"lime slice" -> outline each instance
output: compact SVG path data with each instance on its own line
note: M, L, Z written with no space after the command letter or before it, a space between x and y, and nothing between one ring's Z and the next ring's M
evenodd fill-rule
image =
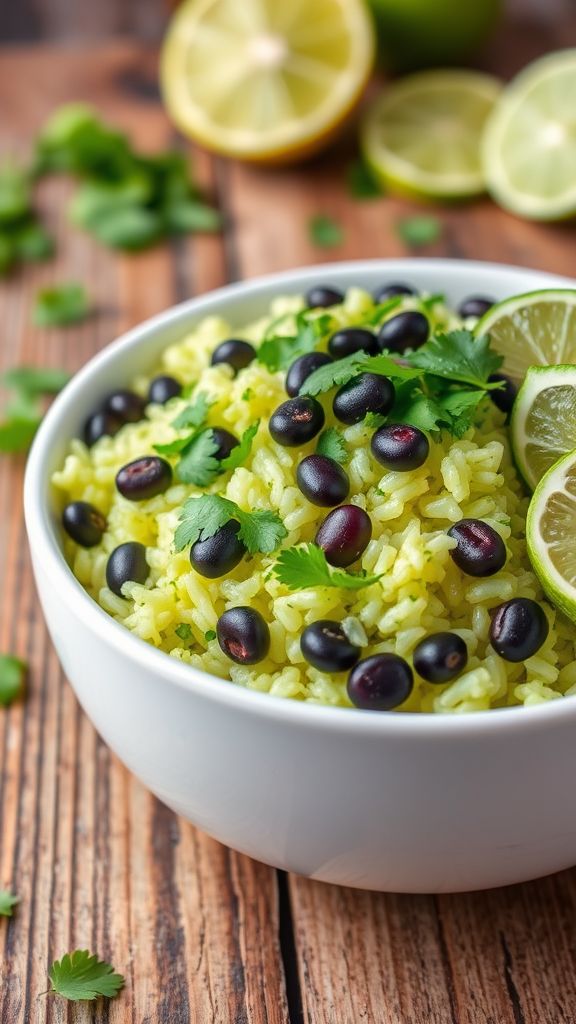
M544 475L562 456L576 449L576 364L561 366L533 367L529 369L514 405L511 422L511 439L516 464L526 483L533 490Z
M492 307L476 324L474 332L477 337L489 335L492 345L505 359L503 370L518 382L522 381L529 367L537 365L545 366L576 363L576 289L553 289L536 291L507 299Z
M265 162L292 160L315 150L337 129L359 98L372 67L375 46L374 29L363 0L310 0L294 3L277 0L187 0L173 17L163 47L161 59L161 84L168 111L182 131L212 149L230 156Z
M485 186L481 163L479 139L486 121L500 90L500 84L496 79L480 73L456 70L426 72L410 76L388 87L369 107L361 129L361 142L365 158L384 185L404 193L428 198L457 199L484 192Z
M576 48L551 54L531 64L504 90L487 124L482 146L483 166L489 191L496 200L511 211L527 218L546 220L562 219L576 214Z
M535 572L545 592L554 604L574 621L576 620L576 452L570 452L555 464L540 481L530 503L527 520L527 541L529 555Z

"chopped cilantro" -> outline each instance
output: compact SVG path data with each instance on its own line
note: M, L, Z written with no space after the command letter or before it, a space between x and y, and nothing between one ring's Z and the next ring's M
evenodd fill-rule
M348 165L346 176L348 192L351 197L359 200L375 198L383 195L384 191L381 185L374 175L371 169L361 157Z
M211 629L205 632L204 637L206 642L210 642L214 640L214 638L215 640L217 635L215 630Z
M19 392L23 392L30 396L54 394L58 393L70 379L70 374L64 370L46 367L18 366L9 370L2 376L2 382L6 387L14 389Z
M318 368L305 380L300 390L301 395L316 395L343 385L362 372L370 372L383 375L398 380L409 380L420 376L420 371L400 365L385 353L371 357L360 351Z
M298 547L288 548L281 552L272 571L278 580L293 590L298 590L321 586L338 587L344 589L359 590L380 580L380 575L353 574L341 570L331 569L321 548L312 542Z
M250 401L253 396L253 390L250 388L246 388L241 397L242 402L243 401Z
M183 641L188 641L192 639L193 633L191 627L188 623L181 622L175 629L175 634Z
M381 303L376 304L373 310L364 318L363 323L366 326L378 326L385 316L386 316L395 309L402 305L405 297L401 296L394 296Z
M260 421L259 419L243 432L240 442L232 448L229 455L224 458L220 463L221 469L225 471L233 470L243 464L249 456L251 452L253 442L259 427Z
M11 655L0 654L0 705L6 706L22 695L24 687L24 682L27 669L27 665L19 659Z
M172 425L177 429L189 427L200 427L205 423L210 407L213 404L205 393L199 392L194 401L183 409L177 417L172 421Z
M339 463L346 463L350 457L343 437L340 431L334 427L330 427L323 431L320 435L317 442L316 449L317 453L331 458Z
M344 232L342 226L333 218L323 214L319 214L312 217L309 222L309 235L312 243L319 247L326 248L330 248L340 245L344 240Z
M19 897L9 892L9 891L0 889L0 915L10 917L13 913L13 909L19 902Z
M181 482L194 484L199 487L203 487L209 485L220 471L220 462L214 456L218 448L218 444L211 429L207 429L194 434L185 447L181 450L181 457L176 467L176 473Z
M418 215L411 217L405 218L399 221L396 226L399 238L408 246L412 248L416 248L434 243L439 239L441 232L441 225L439 221L436 217L428 215Z
M218 495L203 495L190 498L186 501L180 512L180 523L175 534L175 549L179 551L198 540L205 540L211 537L228 522L233 519L239 522L240 528L238 535L251 555L257 552L269 553L275 550L282 539L288 535L282 522L277 514L268 510L256 510L249 512L242 511L235 502Z
M35 325L40 327L57 326L65 326L85 320L90 312L90 306L86 290L83 286L77 283L68 283L40 290L36 298L36 302L33 312L33 318Z
M503 357L490 348L490 342L488 337L475 338L472 333L464 329L460 329L444 334L437 334L416 351L406 357L412 366L451 381L470 385L472 387L489 390L501 387L499 383L488 383L488 378L499 369L503 362Z
M310 319L304 311L296 315L296 334L291 336L279 335L265 338L257 352L257 359L271 372L287 368L294 359L315 349L321 337L330 330L331 316L323 315Z

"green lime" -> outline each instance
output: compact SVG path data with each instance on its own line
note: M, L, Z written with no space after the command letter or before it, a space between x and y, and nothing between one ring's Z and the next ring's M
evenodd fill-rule
M379 45L379 53L383 64L392 70L407 71L428 67L457 64L465 60L479 48L496 27L503 9L503 0L419 0L367 0L376 20Z
M537 220L551 221L564 219L576 215L576 48L550 54L530 65L505 88L487 124L482 146L484 171L490 193L497 202L518 215Z
M538 484L530 503L527 520L527 545L533 568L545 592L552 602L572 620L576 622L576 545L574 541L576 534L576 452L572 451L554 464Z
M576 449L576 365L530 367L514 405L511 422L511 439L516 464L528 486L533 490L544 475L563 455Z
M387 188L418 197L446 200L454 200L481 193L485 187L481 163L479 139L485 123L500 90L500 83L490 76L476 72L455 70L421 72L391 84L377 97L367 110L361 129L361 143L364 156L376 177Z
M519 382L523 381L529 367L576 363L576 289L550 289L536 291L504 300L491 308L476 324L474 332L477 337L489 335L493 347L504 356L503 371Z

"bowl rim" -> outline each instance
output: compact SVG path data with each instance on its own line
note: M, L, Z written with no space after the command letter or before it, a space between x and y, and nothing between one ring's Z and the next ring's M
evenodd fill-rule
M518 706L460 714L373 712L305 702L248 689L181 662L133 634L102 609L74 576L49 526L49 517L42 499L47 483L48 455L63 413L73 404L83 384L148 335L187 318L188 314L216 313L219 303L242 298L285 286L306 288L327 278L335 285L354 274L418 274L440 270L456 281L473 283L475 272L495 273L509 279L534 278L542 282L541 287L576 288L575 280L539 270L495 262L438 258L384 258L335 262L282 271L229 284L178 303L128 330L91 357L76 373L52 403L36 435L27 462L24 481L24 511L30 549L71 614L108 645L162 679L163 685L171 684L203 698L264 719L288 722L300 727L378 735L426 734L439 740L454 735L485 734L487 730L538 729L546 723L566 720L567 713L576 716L576 700L554 700L534 706ZM521 291L535 290L532 283Z

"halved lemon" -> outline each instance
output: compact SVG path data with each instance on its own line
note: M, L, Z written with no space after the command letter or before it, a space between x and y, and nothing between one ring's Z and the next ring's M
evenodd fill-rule
M485 185L481 162L479 139L489 114L500 91L500 83L491 76L470 71L447 70L425 72L407 77L386 88L367 111L361 130L361 142L365 158L383 184L402 193L425 198L456 200L484 192Z
M543 220L562 219L576 214L576 48L551 54L533 63L518 75L503 92L486 126L482 147L484 171L490 194L506 208L524 217Z
M576 449L576 364L562 366L530 367L514 404L511 422L511 439L516 464L526 483L533 490L546 472L565 454Z
M518 382L522 381L529 367L576 363L576 289L552 289L537 291L507 299L494 306L479 320L474 329L475 336L489 335L492 345L505 359L503 370Z
M527 542L529 555L535 572L545 592L554 604L570 618L576 622L576 452L571 452L558 461L545 475L538 485L530 503L527 520Z
M286 162L305 156L317 149L334 133L359 99L371 70L375 49L374 28L363 0L187 0L174 15L164 42L161 57L161 85L168 112L182 131L208 147L226 155L261 162Z

